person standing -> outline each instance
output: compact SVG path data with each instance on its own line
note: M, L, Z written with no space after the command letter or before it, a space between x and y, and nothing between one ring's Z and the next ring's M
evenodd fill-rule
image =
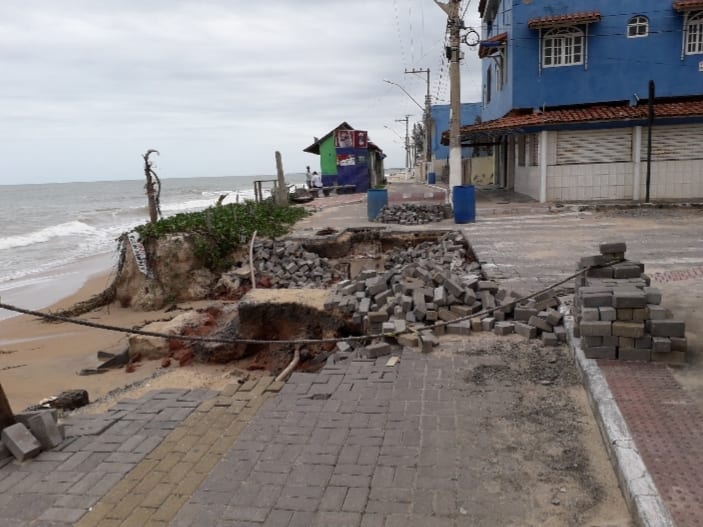
M312 175L310 170L310 166L307 166L306 169L306 184L308 189L312 188L311 187Z

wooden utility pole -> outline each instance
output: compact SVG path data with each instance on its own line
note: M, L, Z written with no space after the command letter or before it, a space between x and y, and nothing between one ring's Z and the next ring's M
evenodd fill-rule
M276 192L274 198L275 203L280 206L285 206L288 202L288 190L286 186L282 161L281 153L276 150L275 155L277 170L277 181Z
M430 83L430 68L426 69L419 69L405 70L405 74L417 74L426 73L426 91L425 102L424 117L425 137L424 139L425 143L424 147L425 161L429 163L432 159L431 138L431 106Z
M0 383L0 431L3 429L16 423L15 418L3 389L2 385Z
M151 223L155 223L158 221L159 211L160 182L157 175L152 168L152 163L149 158L150 155L154 153L160 155L158 151L150 148L143 156L145 164L144 168L146 179L146 183L145 187L148 200L148 205Z
M463 185L461 150L460 132L461 124L460 64L461 59L460 40L460 31L463 27L463 22L459 16L460 0L450 0L445 5L435 0L437 4L448 15L448 25L450 33L450 39L447 54L450 61L450 106L451 110L450 121L450 135L449 188L451 193L454 186Z

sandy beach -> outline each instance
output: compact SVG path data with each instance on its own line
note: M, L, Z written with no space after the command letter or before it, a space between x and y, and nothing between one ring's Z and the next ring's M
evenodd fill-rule
M168 387L187 387L216 386L233 368L199 365L163 370L159 361L146 361L139 364L135 372L129 374L122 368L95 375L81 376L77 374L83 368L95 368L100 362L97 357L97 351L120 352L127 346L127 334L102 330L66 323L47 323L27 315L21 315L0 321L0 380L14 412L18 412L64 390L81 388L87 390L91 401L103 398L112 391L136 384L135 390ZM163 318L163 311L141 312L110 305L84 315L82 319L123 327L130 327ZM101 292L110 283L111 273L105 272L88 279L80 289L51 306L49 311L67 307Z

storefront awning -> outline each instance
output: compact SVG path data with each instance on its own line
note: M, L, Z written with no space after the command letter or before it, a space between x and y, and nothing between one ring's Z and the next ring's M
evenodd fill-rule
M601 14L596 11L592 11L588 12L584 12L567 14L545 16L531 19L527 22L530 29L537 29L576 25L597 22L601 20Z
M504 46L507 41L508 36L507 32L504 32L484 40L479 43L479 49L478 53L480 58L484 58L489 56L499 50Z
M679 12L683 12L693 10L703 9L703 0L678 0L673 2L673 8Z

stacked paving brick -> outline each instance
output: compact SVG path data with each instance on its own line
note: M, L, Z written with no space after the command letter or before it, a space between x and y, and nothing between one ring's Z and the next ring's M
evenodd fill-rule
M405 225L414 225L438 222L451 217L451 208L445 204L403 204L391 206L387 205L382 208L377 215L374 221L382 223L389 223Z
M335 270L329 260L311 252L305 250L299 242L287 240L282 241L266 240L261 240L254 243L253 257L257 280L263 277L269 278L272 288L325 288L341 278L341 274ZM243 283L250 284L250 279L248 263L244 262L224 274L222 286L232 290L239 288Z
M626 244L621 242L600 244L600 254L583 258L578 263L578 269L587 269L576 281L574 304L576 321L575 336L580 337L582 347L587 358L616 359L627 361L648 361L677 363L685 361L687 346L684 321L673 319L672 312L661 306L662 294L658 289L650 286L650 279L644 272L644 264L625 259Z
M421 346L424 352L438 344L437 336L445 333L464 335L470 335L472 331L492 331L499 335L518 333L528 338L541 337L545 345L556 345L567 340L561 313L555 309L559 302L552 295L545 295L514 305L520 294L500 287L496 282L482 279L480 265L470 259L466 243L461 233L447 233L436 242L425 242L407 249L397 249L388 256L385 270L364 270L356 277L339 283L326 302L325 309L337 311L348 317L368 334L397 334L397 343L406 346ZM390 353L392 339L365 347L364 353L371 358ZM339 353L350 353L354 351L347 343L337 348ZM470 316L487 310L491 311L475 317ZM494 309L505 304L510 304L502 309Z
M65 436L63 426L57 424L57 412L54 408L45 410L36 410L23 412L15 416L16 423L5 428L0 433L0 460L7 457L13 456L19 461L25 461L37 456L41 451L53 449L63 442Z

